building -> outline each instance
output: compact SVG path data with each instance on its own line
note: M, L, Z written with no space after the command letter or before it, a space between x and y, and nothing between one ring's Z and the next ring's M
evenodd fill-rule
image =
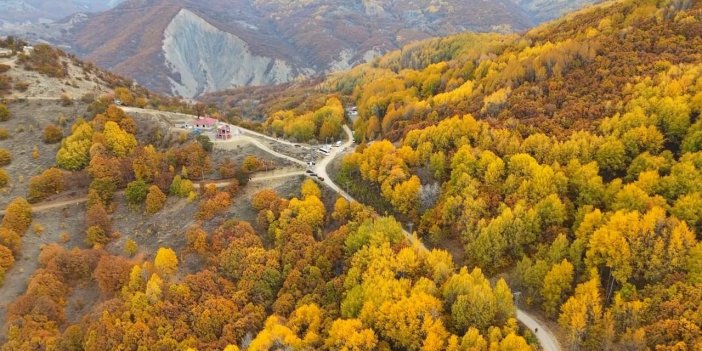
M0 58L8 58L12 56L13 55L13 51L9 49L1 48L0 49Z
M199 117L194 120L192 124L193 124L195 128L204 129L211 129L216 125L218 121L216 119L209 117Z
M232 135L231 127L227 124L222 124L224 125L220 125L217 129L216 135L216 139L221 140L227 140L231 139Z

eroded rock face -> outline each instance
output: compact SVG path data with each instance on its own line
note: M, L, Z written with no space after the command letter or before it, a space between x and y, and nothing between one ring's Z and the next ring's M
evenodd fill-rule
M210 92L249 85L260 85L286 82L300 75L299 70L293 68L285 61L278 59L253 54L247 43L235 35L220 30L186 9L182 9L173 19L165 30L162 49L167 66L172 72L170 79L173 93L185 97L194 97L206 92Z

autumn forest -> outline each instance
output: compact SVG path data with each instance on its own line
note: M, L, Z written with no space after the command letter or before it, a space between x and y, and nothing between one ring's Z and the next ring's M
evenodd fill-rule
M0 130L0 194L4 208L0 230L0 297L28 259L35 263L21 289L0 312L4 320L0 350L226 350L400 350L505 351L552 350L541 341L545 332L560 344L556 350L702 350L702 0L616 0L596 4L519 34L465 33L415 42L361 65L314 80L211 94L195 104L155 94L52 48L39 45L32 54L18 53L17 68L61 80L79 68L98 77L106 92L73 97L65 92L55 104L68 111L50 123L19 125L26 102L8 98L24 86L0 64ZM135 110L209 117L241 127L247 138L272 149L267 156L240 145L223 150L224 142L185 130L154 127L166 118L147 120ZM324 159L331 180L274 155L307 158L300 150L344 140L347 125L354 140ZM25 251L42 236L49 218L62 223L55 240L43 241L34 258ZM13 147L27 127L40 137L22 153ZM43 211L61 200L78 206L49 217ZM245 95L256 96L255 119L241 101ZM524 312L540 320L539 328L528 327L517 314ZM42 164L28 172L16 165L24 157ZM5 39L0 46L17 51L15 39ZM290 180L272 181L290 172Z

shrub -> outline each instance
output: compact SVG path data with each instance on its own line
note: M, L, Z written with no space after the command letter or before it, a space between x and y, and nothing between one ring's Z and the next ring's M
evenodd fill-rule
M58 142L62 140L63 138L63 134L60 128L54 124L50 124L45 127L43 134L43 141L48 144L53 144Z
M86 240L85 238L86 243L92 246L99 245L103 245L109 242L109 239L103 229L97 226L93 226L88 228L86 232Z
M142 180L135 180L137 181L130 182L127 186L125 192L125 196L128 202L133 205L137 205L143 203L146 199L149 188L147 184Z
M124 246L124 251L127 255L132 256L136 254L138 250L138 246L136 242L135 241L131 239L127 239Z
M11 66L4 64L0 64L0 73L4 73L10 70Z
M263 162L254 156L248 155L244 160L241 166L242 171L248 173L254 172L257 171L263 167Z
M97 227L101 229L105 233L109 233L111 230L111 222L109 217L102 203L98 202L88 208L85 215L86 227Z
M61 105L65 107L70 106L73 104L73 100L72 99L69 95L64 93L65 94L62 94L60 98L61 104Z
M9 177L7 173L4 169L0 169L0 188L3 188L9 185Z
M8 130L4 128L0 128L0 140L4 140L8 139L10 135Z
M21 92L25 92L29 87L29 83L25 82L19 82L15 83L15 89Z
M64 188L65 183L63 174L58 168L50 168L42 173L41 175L33 177L30 180L28 190L28 201L31 203L35 203L41 201L50 196L60 193Z
M12 250L15 254L19 253L21 246L21 237L13 230L4 227L0 227L0 244L7 247Z
M4 104L0 104L0 121L6 121L10 119L11 117L11 112Z
M21 235L24 234L31 224L32 218L32 209L29 203L24 198L18 197L13 200L6 208L5 215L2 221L2 227L10 229Z
M161 210L166 202L166 196L157 186L153 185L149 187L149 191L146 197L146 213L150 214L154 214Z
M10 153L7 149L2 148L1 150L0 148L0 166L5 166L10 164L12 160L12 157Z
M197 214L197 218L203 220L208 220L213 218L217 215L224 213L231 204L231 195L226 192L219 192L213 196L202 200L199 210Z

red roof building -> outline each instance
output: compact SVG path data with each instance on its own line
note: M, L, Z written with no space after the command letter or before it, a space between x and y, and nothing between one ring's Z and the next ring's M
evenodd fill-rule
M195 119L193 123L195 128L211 128L216 125L216 123L219 121L215 119L210 117L200 117Z

